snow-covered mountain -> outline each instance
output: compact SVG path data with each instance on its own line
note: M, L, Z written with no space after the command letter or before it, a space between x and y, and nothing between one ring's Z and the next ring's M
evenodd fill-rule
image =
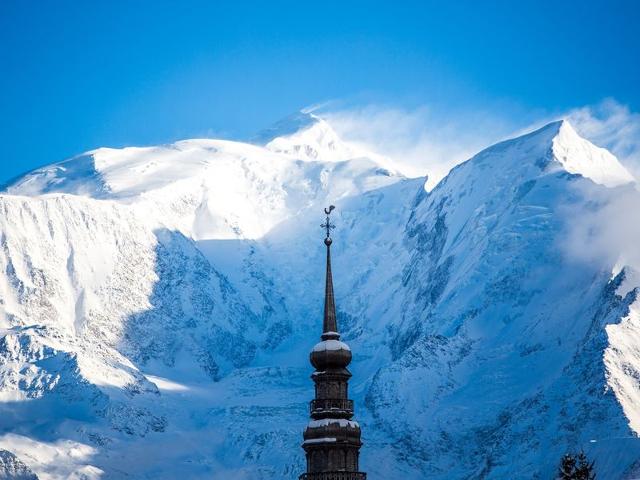
M579 137L567 122L556 122L528 135L493 146L457 167L429 193L422 179L408 179L386 167L387 160L344 143L325 120L302 112L257 135L252 144L219 140L190 140L149 148L100 149L29 173L6 186L0 201L0 441L12 464L45 478L144 478L295 479L302 470L301 434L312 395L308 352L320 333L323 277L322 206L337 204L334 271L340 325L354 352L352 391L365 442L361 461L371 480L404 477L408 479L549 478L563 452L583 448L596 460L600 479L635 478L640 460L640 331L639 276L616 258L584 261L567 254L567 240L576 220L600 211L617 195L637 196L634 179L611 154Z

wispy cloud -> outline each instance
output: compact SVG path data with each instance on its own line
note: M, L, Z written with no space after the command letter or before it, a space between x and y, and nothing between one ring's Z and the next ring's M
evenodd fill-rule
M593 185L582 185L576 193L585 200L578 211L568 206L564 212L567 223L566 235L561 238L562 248L567 258L580 262L595 263L600 268L610 268L615 275L623 266L628 268L627 274L634 278L628 278L635 287L640 280L640 248L640 223L633 220L634 213L640 209L640 192L632 186L619 187L614 189L593 188Z
M412 109L374 105L332 110L332 102L322 106L330 110L321 113L343 139L389 158L396 169L409 176L429 176L428 188L432 188L455 166L484 148L502 140L520 135L560 118L567 118L581 135L596 144L611 150L636 177L640 179L640 115L611 98L596 105L582 107L558 114L539 112L517 117L500 113L494 109L444 113L425 106Z
M611 189L602 189L589 184L582 184L576 193L583 201L580 212L568 207L564 213L567 221L566 236L562 237L563 250L568 258L583 262L594 262L602 268L611 268L614 275L620 268L627 267L627 286L636 286L640 280L640 223L633 220L635 213L640 211L640 192L637 185L628 185ZM620 161L636 178L640 180L640 115L614 99L605 99L600 103L573 109L558 117L568 119L579 134L593 143L612 152ZM548 117L540 120L536 126L540 125L556 118Z
M433 188L448 172L452 167L469 158L479 151L499 141L526 133L561 118L568 119L581 136L613 152L635 177L640 179L640 115L612 98L596 104L556 113L540 112L516 119L494 111L460 112L442 115L426 106L409 110L395 107L369 106L337 110L321 113L329 122L343 139L389 158L395 168L410 176L429 175L428 188ZM586 208L578 213L572 210L567 216L567 234L562 240L568 257L580 261L596 262L602 266L631 266L633 271L640 272L640 223L631 221L631 214L640 210L640 192L629 186L612 190L593 187L583 192Z
M369 106L340 110L322 114L343 139L359 146L375 152L391 159L394 167L406 175L414 177L429 175L428 187L432 187L445 176L452 167L468 158L481 149L504 138L514 130L514 126L506 119L484 112L467 112L463 115L455 116L442 116L425 106L409 110L394 107Z

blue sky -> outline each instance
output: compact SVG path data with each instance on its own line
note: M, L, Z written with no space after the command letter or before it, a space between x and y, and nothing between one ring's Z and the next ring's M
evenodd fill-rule
M428 110L428 121L465 127L465 117L489 130L504 131L585 106L599 106L604 99L612 99L633 118L640 109L640 1L625 1L357 2L128 1L0 1L0 143L0 182L42 164L53 162L96 147L155 144L183 138L207 136L243 138L299 108L328 102L324 108L359 112L361 121L371 111L407 112L414 128Z

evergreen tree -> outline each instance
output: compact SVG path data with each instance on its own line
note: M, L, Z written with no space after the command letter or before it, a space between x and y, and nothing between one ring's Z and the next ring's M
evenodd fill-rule
M575 479L576 459L573 454L565 454L562 459L560 464L558 480L571 480Z
M589 462L589 461L585 453L581 451L578 455L572 454L565 454L562 459L560 465L557 480L596 480L596 476L594 470L594 461Z
M594 461L589 462L587 456L581 451L577 457L576 461L575 476L574 478L577 480L596 480L596 476L594 472Z

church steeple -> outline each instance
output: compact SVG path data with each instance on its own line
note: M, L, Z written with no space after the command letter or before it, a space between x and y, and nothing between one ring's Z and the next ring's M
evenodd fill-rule
M332 205L324 209L326 216L326 222L320 226L326 229L326 238L323 240L327 248L326 253L326 266L325 289L324 315L323 324L323 332L322 339L324 340L335 337L339 338L336 316L331 264L331 256L330 249L332 242L330 235L330 231L335 227L330 220L330 213L336 208Z
M330 248L332 243L330 233L334 226L330 221L330 214L335 207L331 206L325 209L326 221L322 226L326 231L324 242L327 248L323 329L320 342L315 345L310 355L310 360L315 369L312 378L315 384L315 399L311 401L310 408L311 419L305 430L303 447L306 455L307 471L300 476L300 480L366 480L366 474L359 471L359 451L362 444L360 427L353 419L353 401L348 398L348 381L351 375L347 367L351 361L352 355L348 345L341 341L337 323L331 266Z

